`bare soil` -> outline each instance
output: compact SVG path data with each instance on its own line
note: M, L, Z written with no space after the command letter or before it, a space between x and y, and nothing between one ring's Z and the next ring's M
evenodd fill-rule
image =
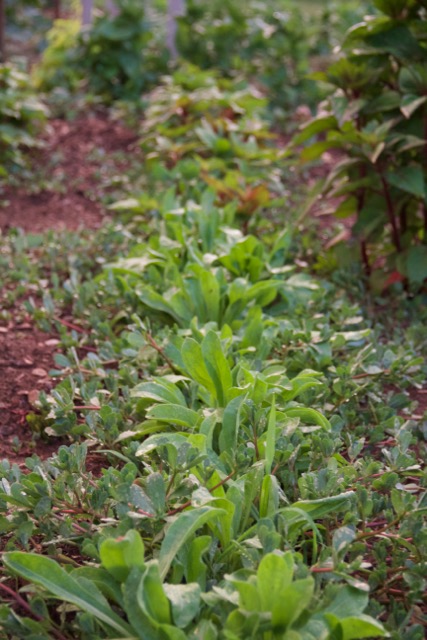
M61 229L96 228L101 226L107 214L100 203L100 190L102 183L100 178L107 162L111 162L111 154L122 155L122 160L116 162L118 172L123 168L130 153L136 152L137 135L117 121L110 119L107 114L101 112L96 114L81 116L71 121L56 119L50 121L43 138L44 147L33 154L33 168L37 170L39 178L51 186L38 190L37 185L29 184L24 187L8 186L0 195L0 229L6 231L14 226L28 232L40 232L50 229Z
M137 134L102 113L81 116L71 121L57 119L51 120L44 135L44 147L33 155L33 170L51 187L38 190L31 184L19 187L8 186L0 195L0 231L6 233L11 228L19 228L26 232L37 233L52 229L92 229L100 226L109 216L100 204L102 183L100 176L107 163L111 163L110 169L119 173L125 169L130 153L136 153ZM57 335L46 334L38 330L27 317L23 322L0 327L0 459L6 458L23 466L25 458L35 453L42 458L48 458L63 442L59 440L47 441L32 429L27 419L28 414L37 413L36 403L40 391L49 391L54 384L48 373L54 366L54 355L58 347ZM94 452L91 464L99 471L101 464Z
M52 380L49 376L49 370L54 367L54 354L57 350L58 339L38 330L28 319L24 322L16 325L0 326L0 459L7 458L14 462L21 463L29 456L35 453L44 458L52 454L58 448L58 442L47 442L40 439L40 434L34 433L28 423L26 418L29 413L37 411L35 404L41 391L49 391L52 386Z

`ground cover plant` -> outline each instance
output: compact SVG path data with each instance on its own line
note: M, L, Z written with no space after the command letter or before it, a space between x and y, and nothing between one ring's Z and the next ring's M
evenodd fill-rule
M426 512L426 406L421 403L425 389L427 337L424 291L410 299L397 289L393 300L373 297L356 267L320 278L311 267L315 249L288 203L292 168L276 134L271 133L268 101L249 78L232 79L185 64L145 97L145 117L136 127L141 158L116 182L115 192L99 192L111 215L99 230L24 235L14 228L1 239L0 278L3 282L1 328L7 332L20 315L54 337L59 348L49 373L53 383L35 399L25 419L36 449L45 441L56 444L55 453L0 461L0 520L2 563L0 578L0 630L12 639L172 639L337 640L390 637L396 640L420 640L425 636ZM14 441L17 454L26 443Z

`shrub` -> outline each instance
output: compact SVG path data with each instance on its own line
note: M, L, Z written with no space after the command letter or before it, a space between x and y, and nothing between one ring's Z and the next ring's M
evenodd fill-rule
M6 176L10 171L15 171L26 164L21 150L25 147L31 147L37 144L33 136L42 122L46 119L46 109L33 93L28 75L11 64L2 64L0 68L0 175Z
M129 0L121 0L118 4L119 12L117 16L111 17L107 13L96 19L90 29L80 31L79 22L72 20L57 20L48 35L48 45L40 65L35 69L34 76L37 87L50 91L58 87L62 87L70 91L75 91L79 88L85 88L94 95L99 96L107 103L118 99L137 100L142 92L154 85L159 76L167 70L167 56L164 50L153 53L149 48L152 35L145 20L143 7Z
M334 148L344 153L345 158L334 167L324 184L323 193L343 198L335 213L339 218L357 214L353 232L360 243L361 253L367 274L380 265L388 274L381 286L397 280L405 280L419 285L427 276L427 208L426 191L427 165L426 161L427 93L426 2L410 0L376 0L375 5L381 14L369 17L349 31L343 45L341 58L331 66L325 74L318 74L319 78L330 83L335 90L321 108L318 117L306 125L295 139L295 143L302 143L321 133L323 137L302 152L303 160L319 159L325 151Z

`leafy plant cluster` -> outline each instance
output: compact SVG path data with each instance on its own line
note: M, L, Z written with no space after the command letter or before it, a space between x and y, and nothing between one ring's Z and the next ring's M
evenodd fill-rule
M355 15L363 16L364 3L355 5L350 2L327 3L320 8L313 3L275 2L261 8L259 3L209 2L202 0L190 0L186 4L186 14L179 19L178 46L182 57L204 69L211 68L219 69L228 76L243 73L246 77L255 79L262 85L271 107L286 115L303 101L314 106L320 95L315 84L308 76L312 68L312 57L328 55L337 38L337 32L342 33L345 27L353 24Z
M378 0L374 3L381 13L376 17L370 17L349 31L344 43L341 58L319 77L333 86L335 91L321 107L319 116L305 126L296 139L297 144L321 133L321 138L302 152L303 160L314 160L330 149L338 149L344 158L334 166L323 187L323 193L342 199L335 212L338 217L356 216L353 232L360 245L360 253L368 276L379 266L387 272L382 286L403 279L419 287L427 277L427 203L426 160L427 86L426 7L425 2Z
M279 2L267 7L252 1L246 5L229 2L190 0L186 4L186 13L178 21L177 45L182 59L202 69L215 69L225 77L243 76L249 79L255 78L267 96L269 104L281 115L287 114L303 100L313 107L319 95L315 83L307 77L311 67L310 56L328 57L332 45L354 15L362 15L363 4L350 2L336 4L329 2L323 10L315 9L311 3ZM151 87L159 83L160 77L168 71L168 56L165 46L165 6L147 6L146 10L136 0L118 0L119 15L112 17L106 12L96 19L92 27L84 34L79 34L75 21L58 21L48 35L48 45L41 62L34 72L38 86L49 91L59 87L74 91L78 88L85 88L108 103L120 99L136 101Z
M0 625L13 638L133 638L294 640L379 638L389 633L394 640L422 640L420 616L425 587L425 474L422 468L425 438L404 389L425 379L425 360L420 354L422 330L408 332L396 343L385 342L380 326L371 330L343 292L302 272L294 258L292 225L260 235L257 221L276 206L265 202L253 208L249 224L241 226L239 198L222 198L220 187L194 172L188 177L186 163L219 162L222 173L239 166L261 172L260 182L266 182L271 160L263 166L264 136L245 154L250 120L257 120L264 130L263 102L247 88L234 92L202 72L201 91L195 86L186 101L179 76L165 84L171 94L152 94L152 125L185 149L168 167L168 156L148 130L143 142L146 155L153 154L152 181L145 194L123 201L115 208L136 211L129 250L124 229L104 231L94 238L91 252L76 244L65 265L61 241L46 243L46 256L38 259L39 269L48 264L50 280L26 306L43 327L57 327L64 347L51 374L61 379L50 395L40 397L40 413L28 419L35 432L67 441L50 460L27 459L25 472L5 461L1 465L0 528L5 540L4 562L7 572L0 584L4 599L19 597L20 608L0 605ZM220 120L228 146L213 144L196 130L205 119L217 135ZM384 392L384 379L403 393ZM14 252L23 241L18 235L10 245ZM72 313L72 323L63 321L63 313Z
M81 32L78 20L61 20L56 22L47 37L48 45L41 62L36 68L34 74L36 85L43 90L51 91L58 87L72 91L80 89L102 98L107 103L118 99L139 101L142 93L158 82L160 75L167 71L167 54L158 47L154 52L151 46L152 34L145 19L144 6L131 0L120 0L117 4L119 13L113 17L106 13L100 15L89 29Z
M25 158L22 149L27 149L38 145L35 135L40 129L46 119L47 112L45 107L35 94L27 74L16 66L11 63L0 65L0 177L7 176L25 167Z

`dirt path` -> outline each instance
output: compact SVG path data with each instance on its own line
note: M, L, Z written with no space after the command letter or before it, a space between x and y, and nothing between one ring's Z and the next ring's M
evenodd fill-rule
M1 232L6 233L15 226L28 233L38 233L51 229L58 229L99 228L110 217L101 204L102 196L109 191L108 180L110 175L119 174L126 169L130 153L137 154L137 135L118 122L112 120L104 113L77 117L75 121L51 120L44 136L45 146L33 156L33 171L44 188L32 183L18 188L9 186L0 195L0 249L1 245ZM34 453L45 459L55 451L61 443L43 441L27 420L27 416L37 410L34 404L41 390L48 391L54 384L48 373L54 366L54 355L58 348L57 336L46 334L36 328L28 316L22 322L14 321L0 324L0 460L6 458L19 464ZM2 293L0 289L0 310L2 305Z
M61 229L96 228L101 226L106 214L100 202L103 193L107 192L109 187L108 182L109 177L125 168L130 153L136 150L137 135L118 122L111 120L104 112L95 115L81 116L71 122L58 119L51 120L43 138L45 143L44 148L36 153L33 159L34 181L24 187L6 187L0 198L4 203L0 208L0 229L6 231L15 226L27 232L40 232L50 229Z

